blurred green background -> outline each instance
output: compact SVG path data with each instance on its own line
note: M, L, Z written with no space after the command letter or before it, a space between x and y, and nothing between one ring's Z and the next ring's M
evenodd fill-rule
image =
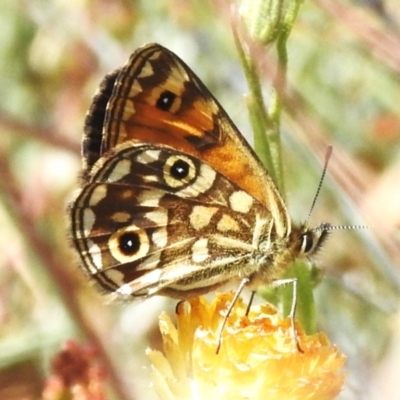
M139 304L110 304L87 283L69 249L65 208L77 187L84 116L99 82L107 72L122 65L137 46L150 42L158 42L177 53L199 76L218 99L247 138L252 141L244 95L248 91L235 47L231 25L240 2L161 0L157 1L89 0L2 0L0 7L0 399L39 399L44 380L49 372L49 361L66 339L73 338L99 347L110 372L110 399L156 398L148 388L148 362L143 350L148 346L160 348L156 318L161 309L174 310L175 301L156 297ZM325 275L316 291L318 325L347 356L348 381L339 399L399 399L400 391L397 381L400 371L400 316L398 308L400 281L400 13L397 0L379 1L316 0L304 2L289 41L289 55L287 101L282 121L284 171L288 205L295 220L305 220L315 193L327 144L333 145L333 154L325 182L310 223L330 222L339 225L368 224L370 229L335 231L315 261ZM268 64L262 73L267 102L275 52L265 49Z

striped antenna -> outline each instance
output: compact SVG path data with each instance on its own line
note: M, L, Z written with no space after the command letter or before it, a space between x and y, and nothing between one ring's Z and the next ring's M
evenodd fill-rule
M314 231L325 231L344 230L352 230L365 229L369 229L372 227L369 225L332 225L328 223L324 223L313 229L311 230Z
M332 146L328 146L325 156L325 161L324 166L320 180L318 186L317 191L314 197L309 213L305 222L305 226L308 226L308 222L310 218L312 212L314 208L321 189L324 178L325 177L329 161L332 154Z
M325 156L325 160L323 169L316 193L313 200L310 210L305 223L305 226L308 226L308 222L314 208L322 186L326 173L329 161L331 157L332 153L332 146L328 146ZM315 232L320 231L346 230L368 229L372 227L368 225L339 225L335 226L328 223L322 223L322 224L311 230Z

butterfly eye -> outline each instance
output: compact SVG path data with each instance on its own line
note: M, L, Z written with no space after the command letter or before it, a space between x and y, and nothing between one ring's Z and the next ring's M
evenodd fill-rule
M177 96L173 93L167 90L163 92L162 92L157 100L156 105L156 107L164 111L170 111L174 103L174 101Z
M197 175L196 168L192 160L188 157L179 155L180 156L172 156L167 159L164 166L164 178L166 183L172 188L180 188L190 183Z
M301 245L300 252L305 255L313 251L315 246L315 239L316 239L313 233L314 232L307 232L302 235L302 240Z
M122 263L131 262L140 258L147 254L149 250L149 240L145 231L137 226L131 226L120 229L111 236L108 243L109 248L112 255L115 259Z

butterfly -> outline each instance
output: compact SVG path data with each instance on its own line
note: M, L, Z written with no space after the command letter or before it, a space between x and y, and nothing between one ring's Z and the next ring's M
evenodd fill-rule
M87 274L105 291L124 298L144 298L155 295L184 299L210 292L229 282L237 282L253 290L278 280L295 258L312 254L323 242L329 230L328 223L311 229L305 224L292 224L286 205L269 173L219 103L192 70L175 54L158 44L148 44L134 51L125 66L108 74L102 82L87 115L82 146L83 167L80 191L69 207L69 214L72 243Z

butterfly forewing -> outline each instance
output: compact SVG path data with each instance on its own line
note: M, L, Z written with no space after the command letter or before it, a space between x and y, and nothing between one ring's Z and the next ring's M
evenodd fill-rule
M108 75L101 86L103 89L97 97L99 108L103 110L104 100L109 98L105 115L100 128L91 127L92 123L100 123L101 117L95 121L89 114L86 123L86 131L99 132L102 128L101 148L100 155L106 154L120 144L132 140L143 143L166 144L178 150L184 151L212 165L217 171L231 180L270 210L276 221L276 227L282 237L290 232L290 220L284 203L268 173L221 106L199 79L184 62L173 53L158 44L149 44L137 50L122 69ZM86 142L86 148L97 147L98 138L91 138L95 144L91 146L91 142ZM92 107L91 114L95 111L96 107ZM93 156L88 165L94 160ZM113 89L110 95L111 85Z
M82 142L82 157L83 165L82 182L85 183L89 173L94 164L101 158L102 154L101 150L102 148L104 123L108 102L110 101L116 80L120 72L120 68L106 75L102 81L94 97L86 117L84 129L84 134Z

